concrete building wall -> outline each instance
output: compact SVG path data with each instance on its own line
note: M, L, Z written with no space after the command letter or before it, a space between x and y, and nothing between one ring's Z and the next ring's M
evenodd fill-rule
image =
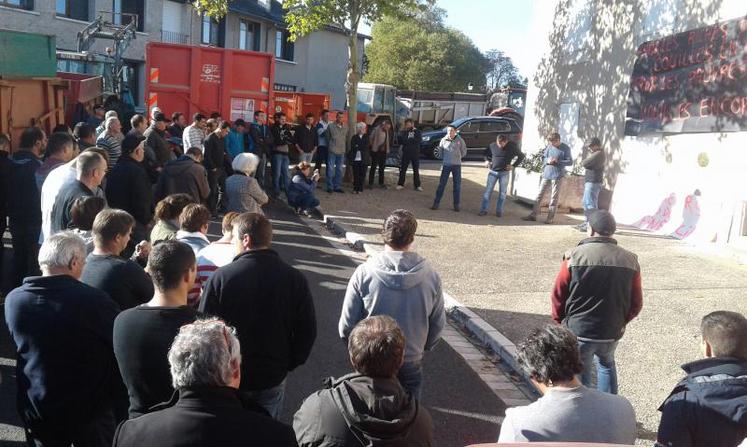
M747 132L692 134L646 137L624 137L625 120L630 79L638 46L643 42L741 16L747 15L747 2L730 0L633 0L610 2L599 0L536 0L533 31L545 38L538 42L535 73L530 77L523 145L525 152L534 153L546 145L545 136L556 129L573 129L573 151L577 162L584 155L583 142L594 136L602 137L607 155L605 187L613 191L612 210L623 223L634 223L648 215L653 215L672 193L676 198L669 222L657 231L668 234L677 230L696 201L700 209L697 227L691 238L747 246L747 239L741 236L747 189L735 186L734 181L747 167L747 158L736 153L747 144ZM693 199L692 194L697 188L702 195ZM708 159L708 166L701 166L704 157Z

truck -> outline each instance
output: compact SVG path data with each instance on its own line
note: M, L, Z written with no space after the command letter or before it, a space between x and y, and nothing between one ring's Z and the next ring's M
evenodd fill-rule
M435 92L400 90L397 94L397 101L396 120L398 125L402 126L405 119L412 119L417 127L423 130L430 130L439 129L461 118L485 115L488 102L488 98L485 94L471 93Z
M490 96L488 107L490 116L503 116L514 119L518 122L523 123L527 91L526 88L507 87L497 91Z
M274 95L275 113L281 112L285 114L289 123L301 125L305 123L305 115L312 112L317 118L321 110L327 110L330 108L331 98L330 94L324 93L298 92L293 92L275 91Z

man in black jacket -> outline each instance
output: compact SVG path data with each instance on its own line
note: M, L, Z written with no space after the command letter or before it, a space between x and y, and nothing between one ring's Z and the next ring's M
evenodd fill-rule
M485 164L489 171L485 189L479 213L480 216L486 216L489 205L490 199L497 182L499 185L499 193L496 205L496 217L502 217L506 197L508 190L508 183L512 169L518 166L526 156L520 150L515 142L509 140L506 134L502 134L497 137L496 142L490 144L485 151Z
M114 447L187 447L220 446L224 447L267 446L292 447L296 445L292 428L270 418L252 403L242 400L243 396L238 391L239 383L249 378L243 377L242 364L241 346L234 329L217 319L205 319L181 327L168 353L168 359L172 382L176 390L170 402L154 408L154 412L123 422L118 428L113 442Z
M204 141L204 159L203 163L207 172L208 183L210 188L210 194L208 198L208 207L213 215L217 214L219 206L223 206L222 201L225 188L225 182L227 170L227 165L230 165L226 151L226 137L230 129L230 124L223 120L214 131L208 135Z
M701 322L701 345L705 358L681 366L688 375L677 385L659 409L662 415L658 431L657 445L671 447L718 446L736 446L747 437L747 318L738 312L717 311L705 316Z
M605 159L606 161L605 153L602 147L600 139L595 137L591 139L588 146L590 153L582 162L582 165L585 169L585 179L583 199L583 206L586 217L586 221L577 227L582 232L587 231L589 214L594 210L598 208L598 197L602 187Z
M175 158L166 140L166 129L168 120L163 113L157 112L151 124L144 132L146 151L151 157L147 157L147 161L154 171L159 172L165 164Z
M395 320L388 316L381 315L364 319L353 329L348 340L349 358L356 372L335 380L328 380L326 388L316 392L306 399L294 417L294 427L299 446L308 447L323 445L330 447L361 447L369 445L378 445L377 441L386 440L386 445L392 447L424 447L433 445L432 422L428 411L412 396L408 394L397 379L397 373L404 361L405 337Z
M186 149L186 153L178 158L166 164L160 174L158 182L155 188L155 198L157 202L170 195L182 193L187 194L191 197L194 203L205 203L210 193L210 188L208 183L206 171L202 164L203 155L201 149L196 147Z
M107 162L102 156L95 152L91 151L86 151L78 156L76 166L76 180L63 186L56 198L52 209L51 224L51 230L52 234L69 229L71 221L70 211L75 200L80 197L91 196L96 196L95 192L100 186L107 171Z
M306 362L316 337L316 321L313 301L307 281L302 273L284 262L275 251L271 250L272 228L270 221L261 214L243 213L234 220L233 236L238 254L232 263L218 269L204 286L199 311L220 317L237 328L242 346L242 376L241 389L245 391L277 420L281 413L287 373Z
M254 123L251 124L249 132L250 137L253 143L254 152L260 159L255 175L259 183L263 188L267 187L265 179L267 159L270 155L274 142L273 136L271 131L266 123L267 115L262 111L255 111L254 116Z
M12 154L9 166L7 204L7 209L9 220L9 229L12 236L14 275L13 287L20 285L26 276L38 275L39 271L37 256L39 249L38 241L41 230L41 192L37 185L36 178L36 172L42 164L41 157L47 142L45 132L37 127L30 127L21 133L20 144L20 149Z
M422 135L420 130L414 127L413 119L405 119L405 129L401 132L399 137L402 144L401 153L400 169L398 183L396 189L400 190L404 188L407 168L412 163L414 187L418 191L422 191L419 170L420 146L422 139Z
M25 427L28 445L61 446L110 446L115 427L112 411L112 383L117 374L112 344L113 321L120 309L106 293L78 281L85 263L85 242L79 237L66 231L47 238L38 253L43 276L26 278L23 285L10 293L5 300L5 319L17 349L17 362L18 410Z
M143 138L132 135L127 135L122 142L122 156L109 174L106 189L106 196L109 206L127 211L135 220L130 243L125 251L125 256L129 257L134 251L134 247L141 241L146 240L150 231L149 227L153 218L154 206L152 189L148 175L143 165L145 155Z

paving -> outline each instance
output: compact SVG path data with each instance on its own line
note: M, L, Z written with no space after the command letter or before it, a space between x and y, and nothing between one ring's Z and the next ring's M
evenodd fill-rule
M419 220L415 249L429 260L441 274L446 291L481 317L513 343L518 343L533 329L549 322L550 302L549 294L563 254L585 236L570 226L579 222L580 216L565 215L557 216L555 225L546 225L542 222L524 222L519 218L528 213L528 208L508 198L503 219L493 216L496 194L492 196L491 212L483 218L477 215L488 171L478 163L468 163L463 168L461 213L451 210L451 183L447 188L439 211L430 210L437 184L440 165L427 161L421 168L424 192L415 191L409 173L405 190L395 190L396 172L391 167L387 171L388 190L376 188L359 195L318 193L326 214L351 231L372 242L372 246L381 245L379 235L383 218L393 209L406 208L415 212ZM639 425L639 443L650 443L655 437L659 419L657 408L683 374L678 365L699 358L699 321L705 313L721 309L747 313L747 266L676 240L622 229L617 236L620 245L638 254L642 270L644 305L641 315L629 325L616 355L620 380L620 393L629 399L635 408Z

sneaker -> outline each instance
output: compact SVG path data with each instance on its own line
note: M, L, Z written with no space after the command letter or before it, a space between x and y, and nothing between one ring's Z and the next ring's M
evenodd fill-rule
M345 193L345 191L340 188L336 189L333 191L336 193Z
M487 211L481 211L477 214L480 216L485 216L487 215Z
M536 216L532 215L528 215L521 218L521 220L526 221L535 221L537 220Z
M400 190L404 189L404 186L400 185L397 185L396 188L396 190Z
M453 210L456 212L460 212L460 206L456 205L458 206L454 206Z
M422 187L418 187L417 186L416 191L421 191L422 193L423 189Z
M333 194L333 189L329 188L327 188L326 192L331 194L332 192Z
M433 210L437 210L439 209L439 205L435 204L431 206L430 209Z
M501 212L496 212L496 216L497 218L501 218L503 215L503 213Z

